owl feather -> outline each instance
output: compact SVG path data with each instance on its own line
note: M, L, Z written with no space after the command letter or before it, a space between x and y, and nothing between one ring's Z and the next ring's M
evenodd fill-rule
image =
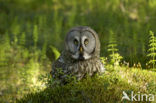
M62 81L60 82L64 83L66 82L66 78L70 75L76 77L77 80L81 80L83 78L87 75L92 76L97 73L104 73L105 69L103 64L100 59L100 42L97 33L92 29L86 26L82 26L78 27L75 27L70 30L67 34L67 36L65 40L65 48L58 59L52 64L52 69L51 73L52 77L56 79ZM91 47L93 46L89 44L88 49L89 49L93 50L88 52L91 52L88 54L86 54L90 56L90 58L85 59L85 56L83 60L82 60L78 58L75 59L76 56L74 57L71 55L77 55L78 53L78 57L84 55L80 55L81 53L79 48L84 48L84 52L85 52L85 48L87 48L87 46L83 44L81 44L85 42L85 39L83 42L83 38L85 38L89 40L93 40L95 41L95 47ZM77 45L72 44L71 48L69 43L72 43L73 38L78 38L79 36L78 43L80 45ZM72 31L76 31L77 34L71 34L75 32ZM72 38L70 42L68 38ZM73 47L77 49L72 49L73 45L75 46ZM75 50L74 54L72 51L73 50ZM89 41L91 42L93 41ZM71 36L73 37L70 37Z

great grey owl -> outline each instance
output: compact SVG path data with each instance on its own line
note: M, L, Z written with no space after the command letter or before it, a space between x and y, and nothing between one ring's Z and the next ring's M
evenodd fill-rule
M66 38L65 39L65 47L59 58L53 63L52 68L51 74L53 78L57 78L63 82L64 82L66 77L70 75L75 76L77 79L78 80L82 79L86 74L90 76L94 75L96 73L103 73L105 70L104 66L100 59L100 42L97 34L94 30L89 27L85 26L81 26L79 27L75 27L70 30L67 34Z

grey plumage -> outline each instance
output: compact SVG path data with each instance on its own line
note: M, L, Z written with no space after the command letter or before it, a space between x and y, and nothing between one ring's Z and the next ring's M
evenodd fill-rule
M51 73L53 78L55 78L61 80L61 82L65 82L65 78L69 75L75 76L79 81L81 79L87 74L91 76L95 74L96 73L102 73L105 71L104 66L101 61L100 58L100 42L97 33L92 29L86 26L81 26L79 27L75 27L70 30L67 34L65 41L65 47L59 58L53 63L52 67L52 71ZM61 70L61 74L60 72Z

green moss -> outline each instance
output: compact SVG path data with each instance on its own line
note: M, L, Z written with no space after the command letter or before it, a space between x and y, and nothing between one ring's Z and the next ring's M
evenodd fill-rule
M72 82L66 85L62 86L56 85L52 87L48 87L44 90L39 92L33 93L31 93L27 95L21 99L16 102L19 103L29 103L27 102L34 103L109 103L121 103L122 93L124 91L130 92L131 91L138 93L139 91L142 93L150 93L156 94L156 90L154 85L152 81L156 81L156 74L153 72L145 71L134 69L126 69L123 67L119 67L117 68L111 68L106 71L105 74L101 75L97 75L91 78L92 77L87 77L84 79L78 82ZM145 87L142 87L144 83L148 83L149 85ZM142 88L146 88L145 90ZM153 92L150 91L152 90Z

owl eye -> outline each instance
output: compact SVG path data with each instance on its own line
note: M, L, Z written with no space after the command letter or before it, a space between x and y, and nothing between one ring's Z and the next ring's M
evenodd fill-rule
M77 45L78 45L78 43L77 39L74 39L74 44Z
M84 43L86 46L89 42L89 40L87 39L85 39Z

